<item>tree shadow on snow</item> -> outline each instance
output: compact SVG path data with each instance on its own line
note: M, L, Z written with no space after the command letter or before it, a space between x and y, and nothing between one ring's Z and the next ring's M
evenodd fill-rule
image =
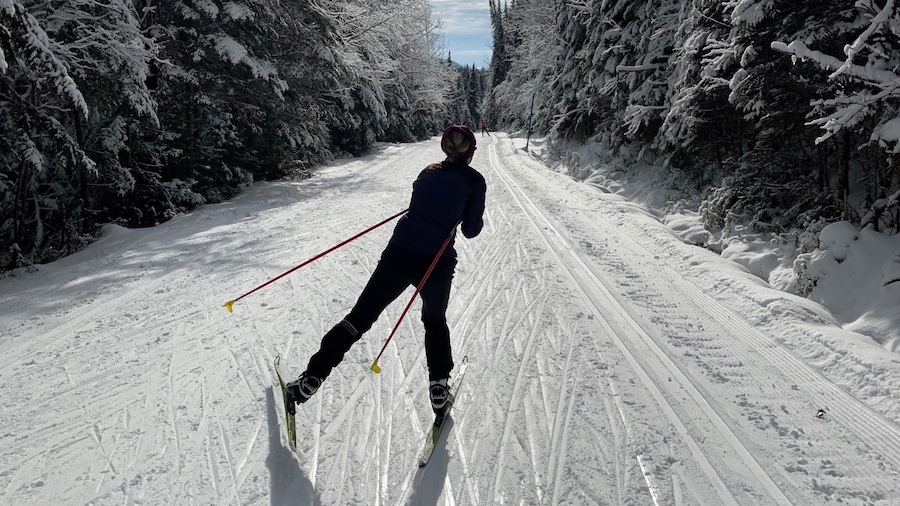
M448 474L449 457L447 449L447 442L449 435L452 431L454 423L451 415L447 419L431 459L425 467L420 468L414 481L411 493L405 504L409 506L436 506L443 492L443 488Z
M275 386L266 391L269 438L269 454L266 460L266 465L270 471L271 483L270 497L272 506L291 505L310 505L321 506L321 500L318 496L311 482L302 471L299 463L290 448L282 443L281 434L284 429L280 420L279 410L283 408L280 392L276 403Z

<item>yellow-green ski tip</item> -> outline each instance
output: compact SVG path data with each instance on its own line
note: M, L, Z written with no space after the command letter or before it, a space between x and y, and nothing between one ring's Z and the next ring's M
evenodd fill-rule
M224 305L230 313L233 313L233 311L232 307L235 302L235 300L231 300L224 304Z
M373 372L376 374L380 374L381 370L382 369L378 366L378 362L377 360L372 364L371 368L372 372Z

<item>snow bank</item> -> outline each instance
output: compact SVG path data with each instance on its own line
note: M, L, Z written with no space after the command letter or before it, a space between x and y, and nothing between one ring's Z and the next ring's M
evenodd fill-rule
M890 236L867 229L859 230L849 222L832 223L823 229L819 238L819 248L805 255L792 244L775 244L768 235L745 232L736 236L722 237L720 231L711 231L704 228L692 202L683 202L672 192L665 192L666 176L662 168L648 165L628 169L625 163L601 162L602 147L591 143L565 145L560 149L547 149L548 139L541 138L530 142L541 147L540 151L530 150L532 156L538 156L551 168L591 185L640 205L679 235L687 243L705 247L738 264L776 289L793 294L799 277L793 264L799 257L806 262L805 280L814 286L809 299L824 306L844 328L865 335L887 349L900 354L900 236ZM524 146L524 138L516 142Z

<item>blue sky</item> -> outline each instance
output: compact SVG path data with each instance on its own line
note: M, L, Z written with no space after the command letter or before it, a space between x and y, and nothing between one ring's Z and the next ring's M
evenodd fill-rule
M450 50L452 60L462 65L473 65L480 68L487 68L490 60L492 44L489 6L489 0L431 0L434 12L441 20L443 25L445 53Z

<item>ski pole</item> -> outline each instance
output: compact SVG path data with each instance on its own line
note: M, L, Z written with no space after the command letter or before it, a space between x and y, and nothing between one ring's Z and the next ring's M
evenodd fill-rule
M378 361L382 355L409 309L431 273L451 239L455 235L456 229L455 225L453 229L444 242L419 284L409 302L405 308L390 334L373 363L370 369L376 374L380 374L381 370L378 364Z
M234 303L251 294L310 263L341 247L363 235L383 225L407 212L408 208L376 224L344 241L298 265L242 295L224 304L229 312L233 312L232 307Z

